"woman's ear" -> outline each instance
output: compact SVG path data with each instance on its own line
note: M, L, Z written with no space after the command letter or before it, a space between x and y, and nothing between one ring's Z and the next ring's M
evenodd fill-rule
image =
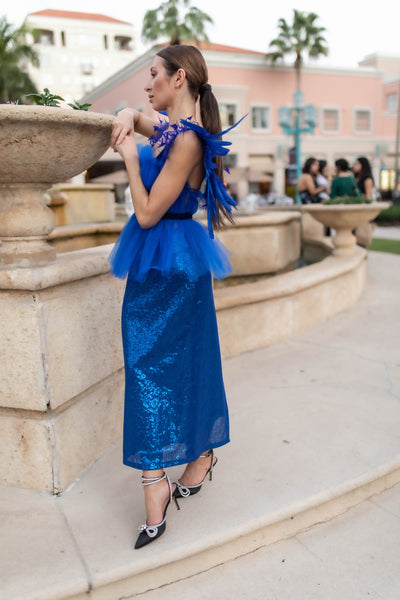
M180 68L176 71L175 76L175 83L176 87L181 87L185 81L186 79L186 74L184 69Z

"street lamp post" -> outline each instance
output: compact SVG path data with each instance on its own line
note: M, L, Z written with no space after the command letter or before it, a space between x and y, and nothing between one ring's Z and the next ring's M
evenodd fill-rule
M398 204L400 199L399 186L399 157L400 135L400 74L399 76L399 84L397 98L397 129L396 133L395 154L395 179L393 195L394 204Z
M294 104L290 107L280 107L278 112L279 118L279 124L282 128L284 133L290 135L294 135L296 154L296 174L297 182L301 174L301 133L313 133L317 122L316 113L316 108L312 105L303 105L303 93L298 89L294 94ZM301 204L299 193L296 186L296 203Z

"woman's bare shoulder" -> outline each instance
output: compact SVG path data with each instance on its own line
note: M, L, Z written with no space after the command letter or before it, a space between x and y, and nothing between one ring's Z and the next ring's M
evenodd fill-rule
M183 152L187 153L200 156L202 153L202 144L200 139L198 135L194 131L190 130L185 130L178 133L174 141L173 150L177 152Z

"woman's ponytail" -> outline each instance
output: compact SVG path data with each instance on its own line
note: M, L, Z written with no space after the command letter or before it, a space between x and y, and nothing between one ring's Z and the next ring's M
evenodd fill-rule
M188 86L192 95L195 100L199 99L201 123L205 130L212 135L216 135L222 131L222 126L218 103L212 91L212 87L208 82L208 70L203 55L196 47L187 45L175 45L163 48L156 54L163 59L167 74L171 76L181 67L185 70ZM221 228L226 220L233 222L233 217L231 213L218 202L218 218L213 220L213 224L215 228ZM223 183L224 169L222 156L215 157L216 173Z

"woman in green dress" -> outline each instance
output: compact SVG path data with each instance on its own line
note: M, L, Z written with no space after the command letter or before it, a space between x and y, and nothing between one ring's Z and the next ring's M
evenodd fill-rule
M354 176L346 159L341 158L335 161L336 175L332 182L330 197L332 198L348 196L359 196L360 194Z

